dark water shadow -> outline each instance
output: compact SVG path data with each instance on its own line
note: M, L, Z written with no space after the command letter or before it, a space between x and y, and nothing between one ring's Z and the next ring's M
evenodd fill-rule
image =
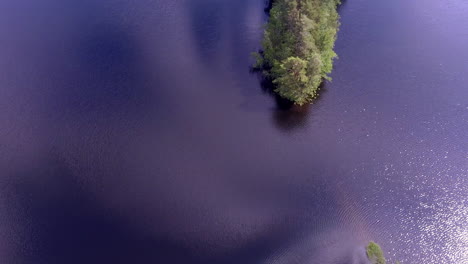
M287 132L306 127L308 118L310 117L310 105L305 105L303 106L292 106L291 108L284 110L280 109L276 109L273 113L273 119L275 124L277 128Z
M14 187L9 196L9 204L14 205L10 210L14 213L19 222L15 223L19 226L19 237L16 241L15 263L57 264L106 263L200 263L187 248L164 237L159 237L143 232L136 224L122 218L119 214L100 205L71 171L58 158L53 158L41 164L39 168L19 173L16 178L21 179L14 183Z
M137 217L138 209L133 216L112 206L108 207L96 197L79 175L56 153L49 153L42 161L24 169L20 169L15 173L13 182L8 186L8 191L3 194L8 205L9 218L15 219L14 259L17 264L75 264L88 263L92 264L111 263L184 263L203 264L216 263L225 264L246 263L250 264L260 263L269 257L295 243L297 238L310 230L311 226L297 225L290 225L294 215L280 217L274 226L247 241L240 241L239 245L221 253L211 253L217 250L200 251L200 247L208 247L204 244L188 243L172 238L170 233L165 232L164 224L154 221L152 225L160 228L161 233L156 234L143 226ZM332 203L334 199L324 187L319 197L328 197ZM157 219L164 219L168 216L162 211ZM324 210L316 207L316 212ZM187 224L195 224L188 220ZM215 249L220 246L211 245ZM114 175L118 178L123 175Z
M341 3L338 5L337 10L339 13L343 7L344 8L345 5L347 5L347 0L341 0Z
M308 120L310 116L310 109L312 105L308 104L301 106L296 105L291 101L280 96L274 91L275 87L271 79L267 78L262 74L262 70L251 68L250 69L251 74L256 74L260 83L261 88L263 92L271 97L275 102L275 106L272 110L272 116L273 122L277 128L283 131L288 132L292 131L306 127Z
M224 6L222 2L214 0L206 0L204 1L189 1L187 10L189 19L190 19L191 31L194 37L194 41L201 61L207 64L212 62L216 54L212 51L216 51L222 39L222 25L221 21L223 21Z
M139 48L135 40L131 37L129 33L113 24L102 24L95 27L89 32L79 41L79 45L76 49L76 58L81 66L77 82L81 84L72 94L66 94L69 98L68 102L74 102L79 105L85 104L90 109L103 108L114 111L117 111L127 106L137 107L149 93L148 88L144 85L143 80L146 79L145 72L142 68L144 64L143 59L138 52Z
M144 112L145 107L149 105L148 98L157 98L149 94L155 92L147 82L152 78L150 71L145 68L145 59L138 39L129 26L117 16L109 14L106 3L90 1L85 1L79 5L69 7L64 5L62 12L54 15L56 21L63 23L62 27L72 29L67 32L61 32L59 27L51 27L51 31L63 35L64 40L63 44L52 41L47 41L48 53L56 60L50 67L49 72L55 71L55 78L43 81L51 84L52 93L48 105L52 113L63 113L74 116L86 113L92 116L97 112L108 115L119 115L124 112ZM121 7L116 5L115 9L120 11ZM41 12L49 12L45 10Z
M273 4L274 0L265 0L265 6L264 11L268 16L273 6Z

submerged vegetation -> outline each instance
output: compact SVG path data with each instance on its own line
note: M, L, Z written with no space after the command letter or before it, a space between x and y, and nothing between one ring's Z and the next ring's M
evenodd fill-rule
M255 67L263 70L265 76L272 81L275 86L275 91L281 96L299 105L309 102L317 96L320 84L325 79L329 79L328 75L332 69L332 64L336 54L333 49L339 24L338 19L337 6L340 0L272 0L273 2L270 12L270 18L266 28L262 45L263 51L256 55L257 61Z

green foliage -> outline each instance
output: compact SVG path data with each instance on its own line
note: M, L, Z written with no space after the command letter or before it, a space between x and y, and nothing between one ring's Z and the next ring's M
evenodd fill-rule
M251 54L252 56L255 60L255 65L254 63L253 68L257 70L262 68L264 63L264 59L263 58L259 53L255 52Z
M328 75L331 71L336 54L333 49L339 24L337 10L338 0L274 0L270 14L270 18L265 31L263 43L263 56L257 55L256 67L266 69L265 73L278 87L274 90L282 96L300 105L307 103L316 97L318 88L324 78L329 79Z
M304 103L303 92L304 94L303 87L309 83L309 78L307 74L307 62L297 57L288 57L275 69L277 78L273 82L278 85L275 91L277 92L283 97L287 98L300 104Z
M383 252L380 246L376 243L371 241L367 246L366 249L367 256L372 263L373 264L386 264L386 260L385 260Z

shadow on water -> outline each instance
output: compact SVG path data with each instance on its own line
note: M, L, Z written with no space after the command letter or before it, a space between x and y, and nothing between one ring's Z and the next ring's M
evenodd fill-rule
M275 126L279 129L286 132L291 131L305 127L309 118L311 105L308 104L301 106L294 105L294 103L278 95L274 90L274 85L270 79L264 77L261 71L250 68L250 72L253 74L257 74L260 83L262 91L272 97L275 101L276 106L272 111L272 115L274 122Z
M47 52L56 60L48 65L57 72L53 79L43 81L52 82L52 98L48 105L56 112L66 112L70 114L97 112L102 112L106 114L118 114L124 112L134 112L140 110L148 105L147 99L155 96L147 96L154 91L147 82L150 78L150 73L145 67L146 63L139 41L127 24L117 16L109 15L107 3L90 1L84 1L83 3L71 5L61 4L63 8L62 12L56 14L54 19L66 25L49 27L50 31L57 35L65 34L65 40L62 44L54 40L46 40ZM73 29L66 32L61 32L61 27ZM114 5L116 12L120 12L120 6ZM54 1L49 5L59 5ZM40 12L48 13L46 9Z
M21 221L16 224L21 231L19 240L16 245L15 263L57 264L64 263L76 264L81 263L148 263L148 261L162 261L168 263L182 263L195 260L186 248L162 237L155 237L139 231L136 224L123 219L115 212L100 205L79 181L77 177L57 158L53 158L40 164L41 168L20 173L16 178L22 180L15 183L9 196L9 204L14 205L11 209Z
M209 63L213 60L216 54L212 51L217 51L216 47L222 39L222 25L221 21L223 20L223 8L224 6L222 2L214 0L206 0L202 2L196 1L190 1L188 11L193 33L195 42L201 61Z
M16 170L14 179L4 194L10 217L16 220L12 227L15 238L13 257L18 264L61 264L65 263L74 264L88 263L92 264L109 263L186 263L199 264L218 263L222 264L249 263L259 263L293 241L296 235L304 232L304 228L293 227L280 221L276 226L246 241L242 241L223 253L211 253L222 247L230 247L226 245L205 245L201 236L201 243L186 243L173 238L170 233L165 232L165 226L157 220L151 224L160 228L159 234L146 229L136 217L138 209L134 215L129 215L118 209L108 207L89 190L87 184L82 182L80 177L56 152L39 162L26 168ZM159 220L167 217L162 211ZM190 221L186 224L197 225Z
M337 6L337 10L340 14L341 9L344 8L345 5L347 5L347 0L340 0L340 4Z
M265 4L264 12L268 15L271 10L272 9L274 0L264 0Z
M285 110L281 109L276 109L273 113L273 117L276 127L284 131L291 131L302 128L306 127L307 121L309 116L309 112L310 106L306 105L304 106L293 106L290 108Z
M80 94L84 93L83 88L87 89L85 92L87 96L88 103L95 106L105 103L109 104L108 106L114 108L127 103L129 99L133 98L138 95L139 91L142 87L139 81L141 72L140 68L142 63L138 57L137 52L138 48L126 32L112 25L99 25L86 35L77 50L78 59L82 62L81 80L85 85L81 86L78 92Z

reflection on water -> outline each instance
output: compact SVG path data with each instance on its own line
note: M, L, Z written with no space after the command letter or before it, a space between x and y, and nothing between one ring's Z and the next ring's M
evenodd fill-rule
M252 51L258 50L265 18L263 1L245 0L57 1L0 1L0 244L0 258L3 263L188 263L365 263L364 245L373 239L384 247L390 261L399 260L403 263L455 264L467 262L468 196L467 138L468 110L465 74L468 70L468 37L465 33L467 2L456 0L445 2L431 0L422 6L414 1L349 1L341 7L342 25L336 48L339 55L331 81L315 104L304 107L290 106L262 88L257 75L249 72Z
M223 18L222 14L226 13L225 9L226 5L222 2L205 0L206 1L194 2L190 2L187 10L189 13L189 17L191 21L191 31L195 37L194 40L200 56L200 60L205 61L211 60L218 50L217 47L222 38L223 22Z
M305 127L307 121L310 116L310 106L306 105L301 107L297 106L293 106L285 107L279 106L277 110L273 112L273 116L275 123L279 129L288 131L294 129L298 128ZM277 103L280 104L282 103Z

